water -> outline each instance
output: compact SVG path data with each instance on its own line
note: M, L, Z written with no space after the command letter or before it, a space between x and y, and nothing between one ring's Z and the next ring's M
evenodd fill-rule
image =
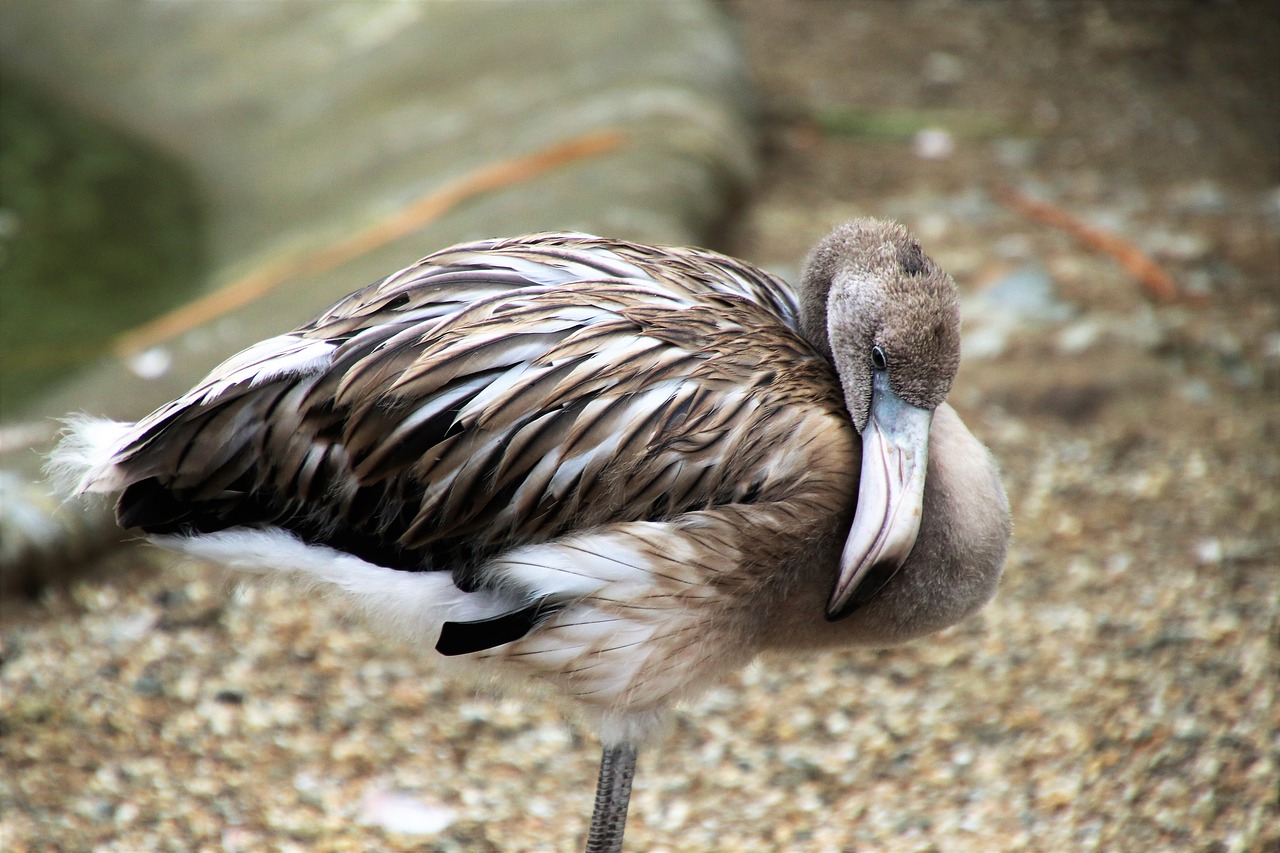
M105 352L115 335L187 300L205 275L199 191L176 162L139 141L51 99L10 72L0 73L0 418L15 415L44 388Z

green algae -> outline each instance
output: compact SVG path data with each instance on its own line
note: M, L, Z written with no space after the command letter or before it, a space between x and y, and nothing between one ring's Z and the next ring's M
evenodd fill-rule
M199 284L205 268L198 189L178 163L153 148L47 96L14 74L0 71L0 416L13 416L42 389L103 353L115 335L185 301Z

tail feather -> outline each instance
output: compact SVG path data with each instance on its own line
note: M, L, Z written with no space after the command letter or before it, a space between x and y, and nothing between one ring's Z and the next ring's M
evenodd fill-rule
M121 491L127 484L117 466L119 455L131 439L136 424L84 416L75 416L65 420L63 437L50 455L46 467L46 473L57 494L68 499L90 492L111 493Z

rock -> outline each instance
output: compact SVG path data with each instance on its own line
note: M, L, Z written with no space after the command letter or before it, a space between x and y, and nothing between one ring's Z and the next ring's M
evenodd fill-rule
M1209 179L1201 179L1193 182L1178 185L1170 189L1167 197L1170 208L1176 213L1195 214L1217 214L1226 213L1230 207L1227 194L1219 184Z
M1093 314L1081 317L1064 326L1058 334L1056 340L1058 349L1065 354L1074 355L1087 351L1101 344L1126 346L1142 351L1152 351L1164 343L1167 337L1166 331L1155 312L1149 306L1143 306L1129 314Z
M1021 330L1062 323L1076 314L1075 307L1059 299L1052 279L1046 270L1036 262L1016 268L981 291L962 300L963 334L963 351L966 358L995 358L1006 350L1011 338Z

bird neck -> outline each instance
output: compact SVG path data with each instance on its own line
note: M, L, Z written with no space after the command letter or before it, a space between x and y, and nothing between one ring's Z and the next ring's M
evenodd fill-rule
M799 310L799 330L801 335L830 361L833 357L827 326L828 314L828 300L831 284L831 280L824 269L809 267L802 278L798 294Z
M994 594L1003 566L1010 526L1007 500L992 456L972 435L952 409L944 404L936 410L930 433L930 458L926 479L920 531L910 557L880 593L850 616L831 623L822 617L837 567L840 542L819 542L821 554L798 565L788 589L779 595L775 612L769 616L767 648L808 649L854 645L887 646L914 639L954 624L983 606Z

